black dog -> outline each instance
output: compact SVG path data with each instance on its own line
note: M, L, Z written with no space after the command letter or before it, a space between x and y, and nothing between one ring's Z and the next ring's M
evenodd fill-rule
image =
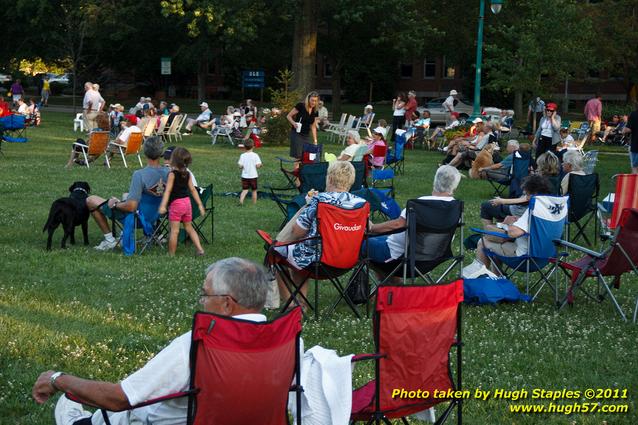
M81 225L83 233L84 241L85 246L89 244L88 235L88 220L90 215L89 210L86 204L86 200L91 190L88 183L79 181L72 184L69 188L70 196L65 198L61 198L54 201L51 207L47 222L44 226L43 231L48 230L47 250L51 250L52 238L53 234L60 223L64 230L64 235L61 242L61 247L66 249L66 241L69 236L71 244L75 244L75 239L74 234L75 230L75 226Z

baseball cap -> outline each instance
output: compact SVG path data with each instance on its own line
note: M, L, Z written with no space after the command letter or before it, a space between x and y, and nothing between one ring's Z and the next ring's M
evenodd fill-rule
M373 106L369 104L367 105L366 105L364 109L373 109Z
M457 91L453 89L453 91L452 89L449 93L449 95L454 96L454 95L458 95L458 92Z
M386 130L383 127L379 126L373 130L373 132L378 133L382 135L384 135Z
M201 107L205 107L208 108L209 106L206 102L202 102L199 106Z
M557 109L557 104L552 102L553 103L549 103L546 105L546 109L553 111L556 111Z
M471 122L475 124L482 122L484 121L480 118L478 117L476 118Z
M175 146L170 146L168 147L167 147L163 154L163 158L166 160L170 160L172 153L175 148Z

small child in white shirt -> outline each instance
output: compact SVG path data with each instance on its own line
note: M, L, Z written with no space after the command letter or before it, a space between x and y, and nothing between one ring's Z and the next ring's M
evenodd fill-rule
M239 204L243 205L244 200L249 190L252 190L252 200L255 205L257 201L257 184L258 176L257 169L261 168L262 164L259 155L253 152L254 142L251 138L244 141L244 146L245 152L241 154L238 163L239 167L242 171L241 175L242 191L240 195Z

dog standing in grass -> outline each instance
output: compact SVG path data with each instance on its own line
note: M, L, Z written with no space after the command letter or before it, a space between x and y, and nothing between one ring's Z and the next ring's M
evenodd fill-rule
M65 198L60 198L54 201L51 207L47 221L43 228L43 232L48 230L47 250L51 250L52 238L53 234L60 224L65 232L61 242L61 248L66 249L66 240L70 237L71 244L75 244L75 227L81 225L84 239L84 244L88 246L88 220L90 215L89 210L86 204L86 199L89 195L91 190L88 182L78 181L72 184L69 188L70 196Z

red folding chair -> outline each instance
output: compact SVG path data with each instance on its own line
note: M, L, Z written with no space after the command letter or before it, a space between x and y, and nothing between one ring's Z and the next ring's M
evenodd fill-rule
M598 203L598 208L602 234L606 236L610 236L616 228L620 219L622 212L627 208L638 208L638 175L634 174L620 174L615 176L616 180L616 186L613 206L610 213L608 207L603 203Z
M353 391L351 420L378 424L382 422L390 425L390 419L400 418L407 424L406 416L422 411L442 402L450 402L435 424L444 423L455 408L458 425L462 423L462 398L447 399L434 395L434 390L447 395L448 390L461 391L461 304L463 300L463 280L457 280L449 284L420 286L414 285L380 286L378 290L374 322L375 354L354 356L353 361L375 358L375 379ZM456 384L453 380L449 356L452 345L456 347ZM397 391L402 389L407 392L421 390L422 398L409 398Z
M559 260L558 265L569 277L571 281L566 295L561 304L561 308L568 304L573 304L575 290L578 289L591 299L601 302L607 293L621 317L626 321L626 317L614 296L604 276L613 277L612 286L619 288L621 275L633 271L638 278L638 209L624 209L619 219L614 223L616 231L610 242L609 248L602 252L597 252L563 240L555 241L557 244L577 250L585 255L579 259L568 262ZM599 284L597 296L591 295L582 285L588 277L596 277ZM634 312L633 319L635 323L638 312L638 299Z
M372 157L371 164L374 164L374 159L379 158L383 158L383 164L385 165L386 158L388 149L387 145L374 145L372 151Z
M194 317L190 355L191 363L190 390L157 398L132 407L132 409L181 397L189 397L185 424L190 425L220 424L229 425L261 424L266 425L288 425L287 403L289 391L296 392L297 423L301 423L300 344L301 322L301 309L297 308L272 321L258 323L210 313L197 312ZM106 424L110 424L106 411L102 411ZM66 394L69 398L82 402L70 394ZM295 378L295 385L290 386Z
M360 258L360 251L366 232L369 214L369 204L365 201L359 208L349 209L343 208L323 202L319 202L317 210L318 236L285 243L277 242L266 232L260 230L256 231L267 244L267 251L266 260L279 274L291 294L289 298L282 307L283 312L293 303L300 305L303 300L314 313L316 320L319 316L319 280L329 280L337 290L341 298L345 300L356 316L361 317L356 306L345 293L345 288L338 278L355 268L350 281L359 273L368 272ZM307 275L305 280L298 285L293 280L289 270L293 266L288 263L287 258L277 251L278 247L287 247L309 240L316 240L316 260L303 270ZM315 279L315 296L314 305L300 292L302 287L310 279Z

